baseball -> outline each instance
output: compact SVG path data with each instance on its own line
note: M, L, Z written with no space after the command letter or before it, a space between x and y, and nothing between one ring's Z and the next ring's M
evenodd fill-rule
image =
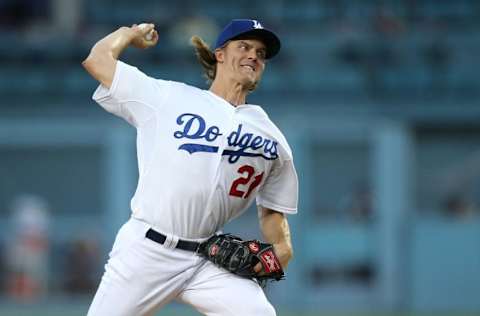
M145 39L148 41L152 41L153 39L154 30L152 29L150 32L145 35Z
M152 41L153 39L154 29L153 29L148 33L146 34L144 38L148 41ZM143 24L139 24L138 27L142 29L147 28L149 24L147 23L141 23Z

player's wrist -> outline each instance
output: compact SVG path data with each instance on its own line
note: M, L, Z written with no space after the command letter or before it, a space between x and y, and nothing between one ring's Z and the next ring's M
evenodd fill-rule
M293 250L291 246L289 244L285 243L278 243L273 245L274 250L283 268L286 268L288 264L293 257Z
M128 27L121 27L110 34L95 44L91 51L98 55L111 55L114 59L118 59L119 55L122 53L125 48L129 46L132 40L132 35Z
M136 36L136 34L134 30L130 27L122 26L124 27L121 27L117 30L119 38L120 41L118 42L122 43L124 47L128 46L132 43Z

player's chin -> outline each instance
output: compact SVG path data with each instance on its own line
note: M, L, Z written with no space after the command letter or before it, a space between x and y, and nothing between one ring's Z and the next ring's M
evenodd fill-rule
M253 91L258 85L260 81L260 79L259 77L255 75L256 76L244 76L241 81L242 81L242 85L248 89L249 91Z
M251 92L252 92L257 88L260 81L259 80L257 81L250 81L246 86L248 91Z

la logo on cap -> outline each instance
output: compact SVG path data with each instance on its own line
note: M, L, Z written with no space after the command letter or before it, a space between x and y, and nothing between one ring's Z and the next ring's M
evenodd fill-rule
M256 29L263 29L263 27L260 22L259 22L256 20L252 20L253 22L253 27Z
M230 23L226 25L222 32L218 35L215 46L215 49L221 49L228 41L238 39L244 36L256 36L265 43L266 50L265 58L269 59L275 56L279 52L281 45L280 41L277 35L263 26L258 20L252 19L233 19Z

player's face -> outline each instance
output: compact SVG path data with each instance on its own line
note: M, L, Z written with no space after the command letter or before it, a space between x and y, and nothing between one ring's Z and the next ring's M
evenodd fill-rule
M244 86L254 88L260 79L265 68L265 62L266 48L262 41L254 39L241 39L229 42L227 46L224 48L223 61L224 65L223 69L227 72L228 76L239 82Z

